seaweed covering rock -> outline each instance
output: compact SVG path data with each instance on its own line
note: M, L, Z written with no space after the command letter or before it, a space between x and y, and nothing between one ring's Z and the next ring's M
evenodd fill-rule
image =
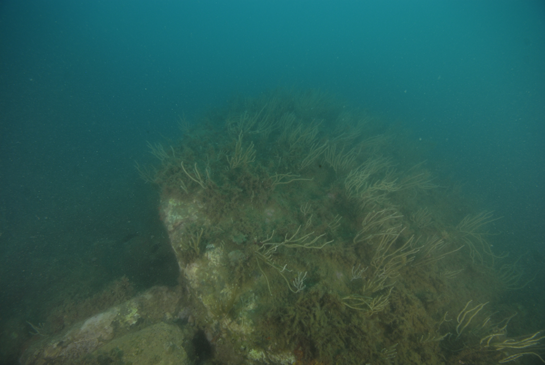
M472 214L458 194L437 189L438 178L421 161L412 142L365 115L349 111L318 91L296 94L271 93L256 99L234 101L229 107L209 113L201 122L185 127L180 143L166 148L159 144L149 146L162 163L153 173L141 168L143 177L161 188L160 211L191 299L192 317L214 347L216 360L222 363L273 364L318 363L428 364L455 363L469 359L475 363L488 363L517 356L517 350L501 351L491 343L487 349L480 341L501 328L512 314L507 308L490 311L483 306L506 288L493 269L496 260L481 228L492 220L488 214Z

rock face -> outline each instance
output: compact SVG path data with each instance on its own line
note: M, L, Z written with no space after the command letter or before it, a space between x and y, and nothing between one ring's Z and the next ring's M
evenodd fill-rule
M185 281L193 295L193 308L200 325L204 327L208 338L216 347L216 357L225 360L229 363L258 363L293 364L296 360L292 350L258 347L256 339L262 335L257 333L254 312L260 307L256 291L264 277L255 272L255 278L246 281L244 285L234 279L233 272L248 264L247 254L240 250L229 250L225 242L205 239L204 233L213 230L212 224L206 215L203 203L195 196L189 201L178 200L172 196L163 200L162 214ZM201 230L192 230L197 225Z
M184 308L182 304L182 292L178 289L170 289L163 287L155 287L118 306L113 307L73 326L57 336L44 338L32 344L24 353L20 360L21 364L25 365L36 364L77 364L81 363L92 364L115 359L120 364L130 360L132 364L147 364L151 362L141 362L146 358L163 358L166 364L188 364L186 354L183 346L191 336L183 333L179 327L173 324L169 324L184 314Z

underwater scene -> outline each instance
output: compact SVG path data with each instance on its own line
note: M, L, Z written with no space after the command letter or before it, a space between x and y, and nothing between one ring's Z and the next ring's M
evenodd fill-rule
M537 1L373 3L289 2L167 2L153 5L142 2L31 2L0 5L0 80L1 142L0 177L0 364L34 365L61 364L314 365L343 364L384 365L545 364L545 192L544 63L545 55L543 5Z

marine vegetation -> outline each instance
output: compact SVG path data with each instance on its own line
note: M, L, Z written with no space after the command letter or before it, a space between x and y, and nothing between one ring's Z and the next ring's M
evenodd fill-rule
M491 212L482 212L448 186L453 185L424 162L425 152L403 132L356 110L352 111L326 94L313 90L302 92L272 92L253 99L235 99L225 107L211 111L195 123L181 122L182 138L174 145L150 144L151 151L161 163L154 167L139 167L143 179L160 187L160 211L181 270L181 279L190 292L195 324L203 329L216 350L216 363L342 364L486 364L515 362L522 358L543 359L543 333L510 333L509 324L516 320L516 311L498 302L499 294L525 284L518 266L493 252L485 230L495 221Z

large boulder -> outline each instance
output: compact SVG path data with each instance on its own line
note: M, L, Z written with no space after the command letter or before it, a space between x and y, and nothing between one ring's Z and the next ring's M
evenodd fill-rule
M160 213L190 296L193 321L204 330L215 351L215 360L228 364L292 364L297 363L388 364L398 357L400 363L441 364L448 355L442 352L440 344L448 342L446 348L455 349L465 342L478 344L481 334L494 330L485 310L476 314L471 323L453 324L450 313L462 313L467 302L484 303L497 294L500 287L487 268L494 257L479 227L491 219L487 216L467 216L470 232L457 225L468 211L457 205L456 198L438 193L430 172L414 156L411 144L388 133L380 133L381 127L367 119L330 104L320 94L308 93L291 99L270 95L258 100L243 101L209 115L199 124L186 129L181 142L168 148L154 144L151 151L163 162L154 175L142 171L143 175L161 187ZM480 332L465 330L452 338L447 334L481 325ZM488 361L498 355L488 351Z
M27 348L19 361L24 365L61 364L93 364L110 360L120 364L129 361L133 364L147 364L151 362L139 362L134 360L148 358L163 359L165 364L188 364L184 347L193 335L183 331L174 323L179 319L186 317L188 312L182 304L183 300L181 288L154 287L118 306L112 307L72 326L56 336L37 336L37 340Z
M192 335L185 334L179 326L162 322L160 322L133 333L130 333L106 343L92 354L91 358L98 360L108 358L114 360L119 360L126 364L139 365L157 364L166 365L187 365L192 363L188 358L186 351L187 343L191 341Z

